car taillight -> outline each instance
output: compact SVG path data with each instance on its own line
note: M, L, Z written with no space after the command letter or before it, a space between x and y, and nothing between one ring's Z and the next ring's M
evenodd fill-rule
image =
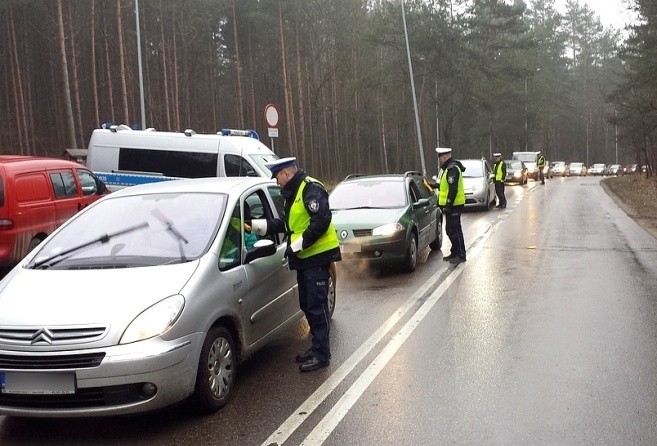
M0 230L4 230L13 228L13 221L9 219L0 219Z

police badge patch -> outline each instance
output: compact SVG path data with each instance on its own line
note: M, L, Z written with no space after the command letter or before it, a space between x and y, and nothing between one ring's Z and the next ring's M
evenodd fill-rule
M455 180L455 178L453 177L448 177L448 179L447 179L449 184L453 184Z
M308 203L308 207L309 209L312 213L316 213L319 209L319 203L315 200L313 200Z

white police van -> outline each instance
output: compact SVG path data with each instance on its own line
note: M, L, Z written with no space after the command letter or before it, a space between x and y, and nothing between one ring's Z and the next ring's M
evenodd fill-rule
M270 177L271 173L264 164L278 159L278 156L260 141L256 132L252 130L240 130L224 129L216 134L198 134L192 130L181 132L163 132L152 129L144 130L133 130L127 125L113 125L107 128L93 130L88 147L87 165L112 191L137 184L184 178L239 176Z

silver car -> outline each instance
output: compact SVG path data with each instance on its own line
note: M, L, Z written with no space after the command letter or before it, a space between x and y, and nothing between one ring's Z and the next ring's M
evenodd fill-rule
M496 195L494 187L494 175L490 166L485 159L459 159L465 168L463 175L464 189L466 201L465 208L476 208L488 210L495 205L496 199Z
M0 282L0 414L36 417L120 415L159 409L193 396L195 406L205 413L217 410L225 404L233 391L238 364L278 333L289 328L301 318L295 273L286 268L284 233L257 240L247 231L249 218L280 216L282 201L279 187L268 179L243 177L172 181L132 187L110 194L76 215L44 241Z

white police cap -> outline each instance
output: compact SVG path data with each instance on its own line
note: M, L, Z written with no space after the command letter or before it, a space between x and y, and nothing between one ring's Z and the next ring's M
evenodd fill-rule
M500 157L502 156L501 153L497 152L492 154L494 155L492 156L496 157Z
M445 148L439 147L435 149L439 156L444 154L451 153L452 149L450 148Z
M275 178L276 174L282 170L286 168L290 167L296 164L296 157L288 157L280 159L267 163L265 163L265 167L266 167L270 170L272 174L271 179Z

